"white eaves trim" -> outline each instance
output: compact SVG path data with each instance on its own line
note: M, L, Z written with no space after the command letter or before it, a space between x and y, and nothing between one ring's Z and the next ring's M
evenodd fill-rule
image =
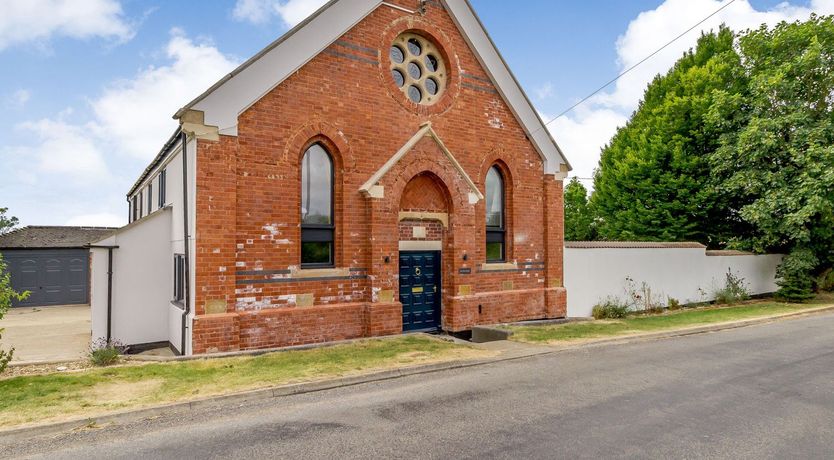
M204 125L218 127L221 134L237 136L237 116L244 111L346 33L381 4L382 0L331 0L305 20L289 31L258 54L247 61L178 112L173 118L180 118L186 110L195 110L204 112Z
M237 136L237 117L244 111L346 33L381 5L395 7L381 0L331 0L312 15L236 69L176 113L174 118L180 119L189 109L204 112L204 125L218 128L221 134ZM571 167L500 54L467 0L441 0L463 36L490 77L497 90L509 107L544 161L545 174L564 174Z

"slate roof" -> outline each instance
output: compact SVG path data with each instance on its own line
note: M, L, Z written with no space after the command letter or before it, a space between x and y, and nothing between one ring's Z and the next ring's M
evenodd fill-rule
M677 248L704 249L707 247L697 242L654 242L632 241L565 241L565 248L593 249L598 248L625 248L630 249L653 248Z
M80 248L102 239L114 232L117 228L107 227L50 226L27 226L0 236L0 249L27 249L50 248Z

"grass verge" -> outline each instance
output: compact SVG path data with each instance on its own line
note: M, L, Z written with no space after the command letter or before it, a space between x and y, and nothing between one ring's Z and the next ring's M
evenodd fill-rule
M487 357L491 353L425 336L404 336L390 339L373 339L329 347L274 353L257 356L132 365L93 369L80 372L16 377L0 380L0 427L6 427L71 419L83 416L93 417L120 410L139 408L286 384L327 379L415 365Z
M514 333L511 340L523 342L552 344L655 332L674 330L771 316L802 311L834 304L834 298L829 294L820 296L808 303L800 304L793 304L771 301L761 301L735 306L713 306L694 309L687 309L655 315L635 315L619 320L597 320L588 322L535 326L508 326Z

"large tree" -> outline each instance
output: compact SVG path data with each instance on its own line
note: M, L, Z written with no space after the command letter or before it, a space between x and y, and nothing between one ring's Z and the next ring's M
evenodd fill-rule
M588 195L587 190L575 176L568 183L565 187L564 194L564 225L565 239L569 241L585 241L595 239L594 217L588 201Z
M724 133L711 161L713 173L720 181L723 190L743 204L739 215L755 228L754 234L740 239L738 243L758 251L779 251L789 254L780 268L780 294L789 299L800 300L810 296L812 272L833 264L834 255L834 20L812 16L808 22L782 23L771 29L764 27L744 34L738 39L745 77L749 82L744 94L726 90L717 96L710 117L710 126Z
M9 208L0 207L0 235L12 230L19 222L17 218L13 216L8 217L5 215Z
M719 246L730 237L745 232L745 227L710 177L709 155L719 147L720 131L704 123L716 93L732 95L743 92L746 84L739 57L734 48L734 33L722 26L719 31L701 35L695 49L685 53L665 75L659 75L650 83L638 108L626 126L620 128L610 143L603 149L599 166L595 174L592 204L599 218L598 231L601 239L632 240L699 241L714 247Z

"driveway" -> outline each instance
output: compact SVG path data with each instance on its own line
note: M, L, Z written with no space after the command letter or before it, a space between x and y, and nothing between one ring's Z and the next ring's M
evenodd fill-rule
M22 361L45 361L78 359L84 355L89 346L91 334L91 318L90 307L85 305L32 307L11 308L0 322L0 328L5 328L0 341L4 350L13 345L15 349L13 362Z
M718 332L660 340L591 347L480 366L425 374L267 400L202 406L134 422L15 441L0 449L0 457L119 459L124 458L514 458L831 458L834 445L834 315L828 314Z

